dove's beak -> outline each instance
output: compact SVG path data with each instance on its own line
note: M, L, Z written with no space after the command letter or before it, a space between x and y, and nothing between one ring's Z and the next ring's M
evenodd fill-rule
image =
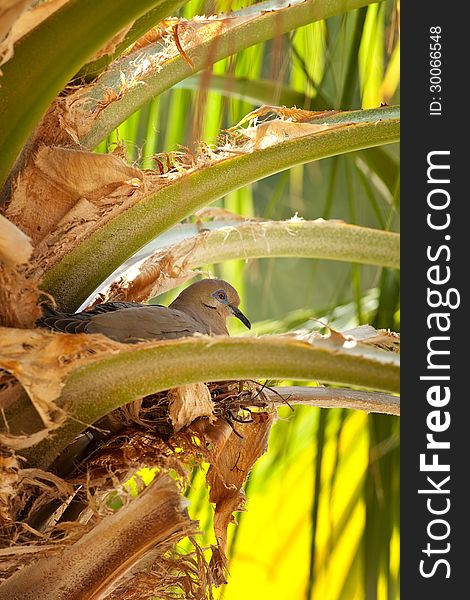
M239 319L248 329L251 329L251 324L247 317L236 307L229 305L232 311L233 315Z

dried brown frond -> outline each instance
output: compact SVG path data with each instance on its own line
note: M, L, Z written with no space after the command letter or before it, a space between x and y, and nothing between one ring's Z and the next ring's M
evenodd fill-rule
M177 585L180 578L186 579L186 569L175 561L169 566L171 559L169 553L178 541L197 532L197 524L189 519L177 484L167 473L160 473L146 489L134 499L127 502L119 510L111 511L84 534L73 542L56 549L55 553L48 556L36 556L37 560L19 569L2 584L2 592L10 597L31 597L34 590L41 589L44 597L55 597L59 594L73 594L77 597L90 594L106 597L122 584L142 571L146 573L148 564L162 556L167 555L167 582L173 582Z
M389 330L381 329L377 330L370 325L362 325L352 329L346 330L340 334L344 340L350 340L355 342L360 346L371 346L395 353L400 353L400 334Z
M50 431L60 426L64 421L67 415L65 407L58 407L54 401L59 397L67 373L78 364L93 360L104 354L108 354L122 350L123 345L101 336L89 336L85 334L59 334L39 329L26 329L0 328L2 343L0 350L0 368L14 376L28 393L35 410L44 426L43 430L33 435L16 436L5 433L0 433L0 441L17 449L37 443L40 439L48 435Z
M181 55L184 59L190 66L193 70L195 66L194 63L186 53L181 43L179 36L179 31L180 23L175 23L171 29L176 46Z
M147 396L140 400L117 409L111 414L115 430L120 430L120 424L142 440L148 440L160 438L164 443L177 446L185 449L190 455L194 450L191 432L201 435L205 435L214 428L215 420L229 422L235 427L243 428L244 424L250 421L249 409L253 407L260 409L270 409L272 404L263 391L264 387L256 382L246 381L224 381L204 384L210 395L212 404L211 409L211 414L206 417L200 415L198 410L192 413L193 419L184 425L190 426L190 430L175 427L173 421L175 417L172 405L175 391L169 390ZM204 392L203 408L207 407L206 397ZM200 452L200 445L196 444L197 452Z
M213 551L210 567L216 585L221 585L227 582L226 577L226 565L227 529L229 524L234 522L233 512L243 510L245 496L242 487L255 463L260 456L266 452L269 432L277 413L273 411L269 413L253 413L252 421L244 425L242 435L237 435L234 430L224 445L223 450L217 454L207 474L207 480L210 487L210 501L216 504L214 523L214 528L218 545Z
M39 3L32 0L23 1L13 0L6 2L12 4L14 3L18 6L24 5L26 9L14 24L11 31L11 41L14 44L53 13L64 5L69 0L47 0ZM2 37L0 33L0 38Z
M11 201L6 212L7 217L29 235L36 245L61 223L67 215L66 221L72 221L71 212L79 213L79 219L91 219L96 217L93 213L93 209L103 203L119 202L120 197L126 198L142 185L142 175L140 170L129 166L116 155L104 155L67 148L41 146L35 153L32 159L15 182ZM47 198L47 212L44 208L44 198ZM87 206L90 214L85 213Z
M0 279L2 283L0 287L0 326L10 327L27 328L32 327L35 321L40 315L40 310L38 306L39 301L49 296L39 289L39 281L34 277L30 277L26 276L25 272L29 266L12 267L5 264L0 261Z
M14 33L15 27L32 3L32 0L3 0L0 7L0 65L8 61L13 56L14 52L13 47L18 38ZM1 69L0 72L1 77Z
M314 119L318 119L338 113L339 111L334 110L320 111L311 111L294 107L292 108L284 106L263 105L263 106L257 108L246 115L234 126L227 131L237 130L243 125L247 123L257 122L262 117L273 120L277 117L281 117L282 120L287 120L299 123L305 123Z
M15 519L12 507L12 502L16 494L16 490L19 479L19 471L21 467L21 462L14 452L6 447L0 446L0 530L7 526L11 526Z
M172 600L183 597L188 600L212 600L213 596L211 588L212 582L210 572L202 550L195 540L193 536L189 536L194 549L191 553L181 554L172 549L164 553L160 552L155 557L152 563L147 565L145 570L137 573L122 584L108 596L106 600L140 600L145 599Z
M31 239L22 231L2 215L0 213L0 263L6 263L9 267L14 267L27 262L31 255L32 251Z
M11 453L5 455L4 470L7 484L0 489L0 503L4 516L0 554L5 560L2 569L3 578L12 576L19 567L34 569L37 559L45 560L43 569L49 569L58 556L75 557L74 547L101 527L113 511L111 507L118 499L126 508L130 501L126 482L133 477L138 490L146 487L136 474L144 466L154 468L158 479L169 471L177 474L181 487L187 480L190 468L204 461L212 464L208 478L211 488L211 501L216 503L215 524L218 547L213 547L210 567L206 562L203 551L192 538L194 551L183 555L175 551L174 545L183 534L192 536L198 531L195 523L166 537L165 542L151 546L122 578L116 589L110 589L108 598L172 598L177 589L187 599L201 600L212 597L211 586L221 584L225 578L225 557L226 529L234 511L241 510L244 497L241 488L255 461L265 449L265 438L275 415L261 385L254 382L227 381L207 384L211 399L212 413L210 417L197 417L189 427L179 428L172 418L173 391L154 394L120 408L101 420L71 444L73 462L68 464L67 449L53 466L56 472L72 467L63 480L55 474L33 469L22 469ZM83 439L87 444L94 434L91 449L83 454L82 462L77 462L79 442ZM252 413L252 407L269 412Z
M158 251L149 258L139 264L135 265L131 272L126 272L112 283L93 303L93 305L104 301L113 300L144 302L153 297L186 281L197 273L187 266L192 254L196 249L196 244L190 252L173 253L169 248Z
M396 353L400 353L400 335L399 333L384 329L375 330L369 326L362 326L364 327L368 327L368 335L357 331L359 328L345 332L345 335L353 335L361 345L369 345Z
M326 324L322 325L328 329L328 334L323 335L318 332L303 331L286 334L290 337L296 337L297 339L306 341L315 340L315 341L322 340L341 346L345 345L347 347L358 346L369 347L371 346L395 353L400 353L400 334L392 331L383 329L377 330L372 325L362 325L352 329L341 332L334 329Z
M161 41L164 36L167 35L169 29L174 23L179 21L176 19L165 19L157 26L149 30L135 42L128 50L125 54L129 54L132 52L143 49L151 44Z

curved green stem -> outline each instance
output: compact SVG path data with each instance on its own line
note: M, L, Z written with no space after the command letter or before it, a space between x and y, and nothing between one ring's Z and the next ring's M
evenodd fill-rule
M319 222L295 221L246 223L233 227L215 230L205 234L189 259L188 267L220 262L237 258L244 259L280 256L285 257L299 257L338 260L395 268L399 268L400 264L399 252L400 244L400 234L380 230L350 225L340 222ZM189 252L196 239L185 240L185 250Z
M67 310L74 310L118 267L133 254L152 239L198 209L212 202L233 190L298 164L352 151L397 141L399 137L398 109L393 106L382 109L367 111L355 111L324 118L319 122L343 126L322 131L287 140L269 147L222 160L184 176L138 202L131 208L104 225L52 267L45 275L41 287L55 296L59 304Z
M58 405L67 407L71 415L62 427L34 447L22 450L22 454L35 466L46 467L58 454L84 427L84 423L92 423L112 410L143 396L194 382L265 378L312 380L356 386L396 393L399 391L399 357L392 353L371 349L354 348L347 350L327 339L307 343L289 337L268 336L260 338L219 338L197 337L158 343L143 344L89 363L70 372L67 376Z
M99 0L69 0L66 4L41 23L16 44L13 58L2 66L0 105L0 185L4 182L12 165L34 128L53 100L87 59L100 49L121 29L156 5L167 0Z
M144 52L134 53L115 63L97 80L96 84L79 93L76 99L80 101L86 99L83 109L83 133L79 132L80 142L84 147L92 149L113 130L145 103L194 73L244 49L313 22L331 17L375 2L375 0L269 0L230 14L227 18L219 17L226 25L218 33L215 20L208 26L208 33L184 50L194 65L193 68L181 54L167 59L167 51L158 43L148 46ZM110 92L114 92L117 99L109 103ZM126 84L123 90L123 80Z

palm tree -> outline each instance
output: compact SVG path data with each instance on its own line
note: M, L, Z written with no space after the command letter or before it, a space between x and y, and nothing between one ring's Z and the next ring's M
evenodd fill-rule
M281 597L398 597L398 422L398 336L388 330L398 330L398 160L394 145L400 133L397 91L397 8L392 1L376 5L368 0L264 2L219 16L193 17L208 11L198 2L187 3L180 18L169 18L184 1L72 0L46 3L7 2L0 18L3 57L0 105L0 173L4 216L0 222L1 324L2 481L0 489L4 566L0 598L27 597L61 598L246 597L273 597L272 584ZM203 267L234 282L255 322L253 337L234 328L232 338L193 338L123 345L100 336L59 334L34 328L44 298L70 312L108 299L166 301ZM248 496L249 512L238 514L239 527L228 526ZM193 409L184 405L189 390ZM314 284L316 311L310 307ZM284 417L269 433L278 414Z

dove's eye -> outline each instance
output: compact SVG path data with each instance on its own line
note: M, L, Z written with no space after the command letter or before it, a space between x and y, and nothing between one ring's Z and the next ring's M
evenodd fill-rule
M227 296L224 290L217 290L213 295L215 298L222 302L226 302L227 300Z

